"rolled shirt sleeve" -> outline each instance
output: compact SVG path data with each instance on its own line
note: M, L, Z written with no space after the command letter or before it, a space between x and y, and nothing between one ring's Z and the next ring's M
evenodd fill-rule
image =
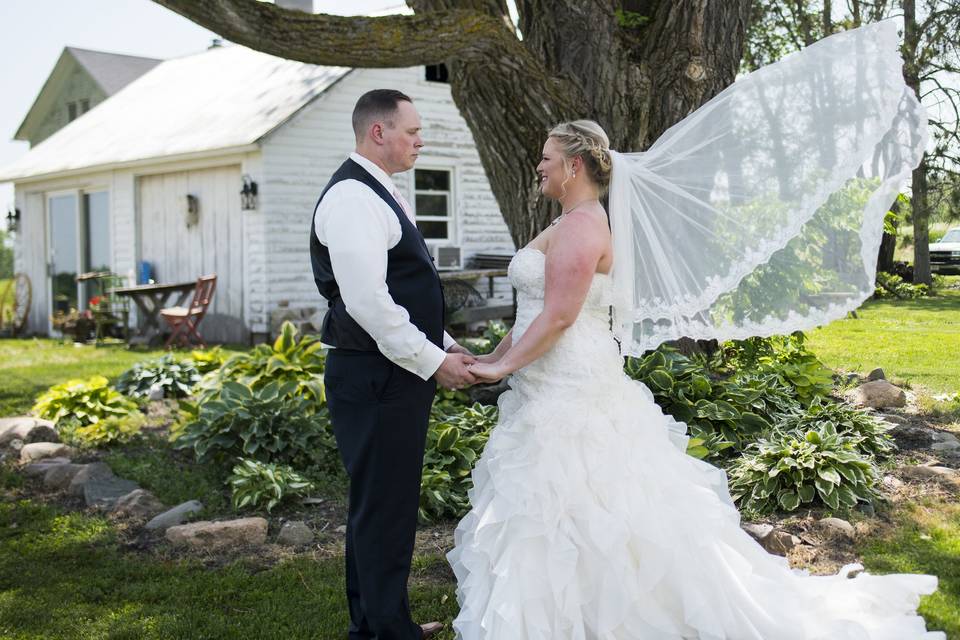
M398 365L426 380L435 374L445 358L448 338L452 344L453 339L444 333L444 350L430 342L424 333L411 323L408 311L393 300L386 285L387 253L391 244L391 229L389 221L369 198L352 193L348 185L337 194L328 193L319 206L316 232L318 238L329 250L332 268L347 312L374 340L383 355ZM347 185L347 180L333 188Z

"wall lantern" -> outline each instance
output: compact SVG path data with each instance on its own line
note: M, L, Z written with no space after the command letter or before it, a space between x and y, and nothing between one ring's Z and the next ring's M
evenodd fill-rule
M257 208L258 204L258 184L248 175L244 173L243 178L243 187L241 191L241 210L253 210Z
M197 196L190 194L186 196L187 201L186 216L186 224L188 228L195 226L199 220L199 200Z
M21 213L19 208L15 208L9 211L6 217L7 223L7 228L10 233L15 233L19 231L19 225Z

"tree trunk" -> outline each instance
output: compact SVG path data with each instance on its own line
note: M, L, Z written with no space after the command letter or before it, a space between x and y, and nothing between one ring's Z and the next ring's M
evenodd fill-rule
M453 99L472 132L488 179L516 246L525 245L548 224L557 211L540 196L535 171L547 130L562 120L586 117L598 121L610 135L612 147L622 151L644 150L668 128L734 81L742 55L751 0L650 0L646 2L563 0L516 0L522 41L513 30L504 0L408 0L414 16L341 17L290 11L256 0L154 0L236 43L272 54L313 64L364 67L397 67L444 62L448 65ZM626 20L617 10L627 11L636 20Z
M882 237L878 254L877 269L879 271L892 272L894 264L894 257L896 246L897 234L890 234L885 232ZM900 205L899 197L893 204L890 210L899 215ZM899 219L893 222L895 227L899 227Z
M914 236L914 260L913 283L930 285L932 281L929 256L929 211L927 199L926 153L920 165L912 171L912 195L911 199ZM919 28L916 18L915 0L903 0L904 24L904 75L906 83L920 100L921 96L918 61L918 51L920 36Z

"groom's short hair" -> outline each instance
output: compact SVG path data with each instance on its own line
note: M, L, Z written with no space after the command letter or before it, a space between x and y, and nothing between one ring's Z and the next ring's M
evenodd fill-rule
M398 90L388 89L375 89L363 94L358 100L354 108L352 116L352 124L357 140L361 140L372 123L378 121L388 122L388 126L392 126L391 117L396 113L398 105L401 101L412 102L411 98Z

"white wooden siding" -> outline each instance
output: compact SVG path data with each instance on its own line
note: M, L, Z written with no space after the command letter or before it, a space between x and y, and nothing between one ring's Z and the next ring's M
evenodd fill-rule
M421 116L425 146L417 165L433 168L450 168L454 170L454 211L457 237L454 241L463 247L465 258L477 252L513 252L514 247L489 186L468 128L452 101L448 84L426 82L422 66L404 69L362 69L354 71L305 108L264 141L262 197L269 291L264 292L269 310L285 303L292 307L317 307L323 304L313 282L309 261L308 236L314 206L323 186L355 145L350 119L356 99L366 91L377 88L396 88L411 96ZM392 176L409 200L413 199L413 171ZM510 297L510 287L504 280L497 287L497 297Z
M177 282L194 280L201 275L216 274L218 278L214 298L202 325L202 332L206 339L217 342L245 342L249 336L244 316L244 252L243 219L240 208L240 166L224 167L139 177L140 258L152 264L158 282ZM186 223L187 194L196 195L199 205L199 217L196 225L188 227Z

